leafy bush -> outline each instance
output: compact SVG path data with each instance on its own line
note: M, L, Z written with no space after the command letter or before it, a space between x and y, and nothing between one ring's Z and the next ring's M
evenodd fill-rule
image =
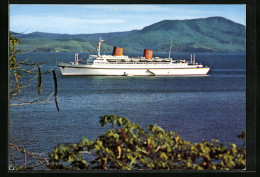
M156 125L149 125L146 130L142 128L137 124L130 122L128 119L113 115L106 115L100 118L101 125L104 126L110 122L112 125L112 129L99 136L96 140L90 141L85 138L76 144L59 144L55 146L55 148L49 155L50 164L47 168L54 169L115 169L126 170L149 169L173 169L218 170L245 169L245 156L246 152L245 148L241 148L234 144L230 144L225 146L217 140L212 140L212 142L203 141L202 143L193 143L186 141L179 135L171 131L166 131ZM245 131L237 137L241 138L245 138ZM116 124L118 128L114 128ZM91 158L93 160L86 160Z

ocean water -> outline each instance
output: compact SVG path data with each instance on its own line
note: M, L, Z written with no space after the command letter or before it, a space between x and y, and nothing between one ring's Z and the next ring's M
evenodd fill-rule
M94 139L112 126L101 127L99 123L99 117L108 114L113 114L128 118L132 121L144 127L150 124L155 124L167 130L171 130L179 134L186 140L193 142L200 142L203 140L219 139L222 143L235 143L241 146L244 142L236 137L241 131L246 130L246 58L245 54L230 53L226 54L222 53L196 53L196 61L208 66L212 65L212 68L208 76L168 77L158 77L154 76L144 77L132 77L68 76L62 76L56 65L56 61L60 61L69 62L74 60L74 53L53 53L45 52L41 53L30 53L19 56L20 60L27 59L40 63L48 61L42 68L43 72L53 69L57 71L58 85L58 104L61 111L57 112L53 97L49 100L53 103L43 103L15 106L10 106L9 110L10 114L9 119L9 135L29 150L47 155L54 147L58 143L75 143L84 138L84 136L88 139ZM54 92L54 84L52 73L42 74L43 85L42 88L42 97ZM33 80L31 87L24 89L19 99L37 99L37 80ZM181 58L182 54L177 54L173 56L174 59ZM162 53L158 56L167 57L167 54ZM85 55L81 52L79 58ZM128 54L135 56L139 54ZM28 76L24 75L24 79Z

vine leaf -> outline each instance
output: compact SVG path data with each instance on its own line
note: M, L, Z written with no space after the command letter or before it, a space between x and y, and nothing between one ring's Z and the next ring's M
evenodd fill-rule
M14 76L16 81L17 92L19 96L21 91L19 81L18 79L18 75L17 72L14 72Z
M41 70L40 66L36 65L38 66L38 96L39 94L40 96L42 83L41 78Z
M58 89L57 78L55 70L52 70L53 74L54 81L55 85L55 92L54 92L56 107L59 112L59 108L57 98L57 94L58 90L57 87Z

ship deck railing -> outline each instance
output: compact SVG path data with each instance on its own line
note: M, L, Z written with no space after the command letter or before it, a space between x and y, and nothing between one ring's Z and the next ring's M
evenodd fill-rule
M95 62L95 64L124 64L122 65L127 64L131 64L135 65L144 64L168 64L172 62Z

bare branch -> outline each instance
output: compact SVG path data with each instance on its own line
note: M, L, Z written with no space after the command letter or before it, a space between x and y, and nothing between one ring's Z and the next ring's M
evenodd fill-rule
M46 169L48 164L49 166L49 162L47 158L43 156L42 155L42 154L35 153L30 151L26 151L24 147L20 147L11 142L9 142L9 146L13 149L19 152L24 153L25 157L24 156L25 162L25 168L27 168L26 156L28 155L28 156L32 157L37 161L43 166L44 166ZM46 164L43 163L46 162Z
M51 95L52 97L54 93L51 94L47 96L43 97L42 97L38 99L31 101L26 101L18 99L13 98L11 99L19 102L22 102L17 104L12 103L9 105L24 105L28 104L41 103L54 103L49 101L48 101L51 97Z
M32 52L33 51L37 48L36 47L31 50L24 52L19 53L19 55L20 55Z

